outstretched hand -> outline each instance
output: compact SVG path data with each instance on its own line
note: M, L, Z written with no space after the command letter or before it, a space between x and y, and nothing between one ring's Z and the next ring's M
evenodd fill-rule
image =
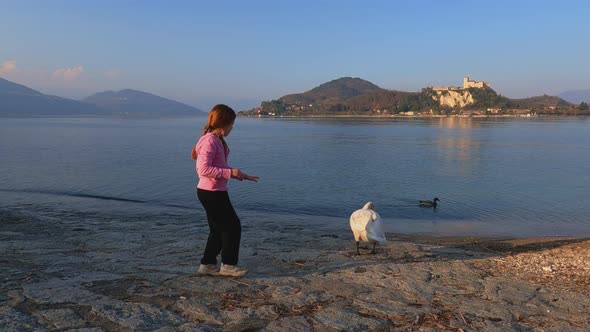
M258 182L259 177L255 176L252 176L245 173L236 168L235 168L231 170L231 177L237 179L241 181L243 180L247 180L251 181Z
M244 179L247 180L251 181L258 182L259 177L257 176L255 176L245 175Z

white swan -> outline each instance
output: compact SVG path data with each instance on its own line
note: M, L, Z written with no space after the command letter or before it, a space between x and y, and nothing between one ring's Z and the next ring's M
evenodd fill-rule
M353 212L350 217L350 226L353 233L356 244L357 255L360 255L359 246L359 241L369 242L373 242L373 247L371 254L375 254L375 247L377 242L382 243L386 242L385 236L381 219L378 213L374 211L374 204L371 202L367 202L362 208Z

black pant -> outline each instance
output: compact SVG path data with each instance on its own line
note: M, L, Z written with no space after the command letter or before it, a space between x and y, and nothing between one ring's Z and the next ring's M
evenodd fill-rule
M221 260L223 264L234 265L238 263L239 250L241 235L241 223L230 201L229 196L227 191L211 191L200 189L197 190L199 200L205 209L210 231L201 264L217 264L217 255L221 254Z

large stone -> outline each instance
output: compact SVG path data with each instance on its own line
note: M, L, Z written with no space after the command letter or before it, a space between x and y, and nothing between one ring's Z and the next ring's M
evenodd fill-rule
M12 332L29 331L40 330L41 327L37 321L37 320L30 316L14 309L9 307L0 307L0 331L5 332Z
M219 325L223 325L223 319L221 315L218 311L212 309L207 305L203 303L198 300L189 299L187 300L181 300L177 302L174 306L174 310L181 315L186 319L191 322L207 322Z
M374 318L361 316L353 310L347 308L329 307L314 314L310 319L315 330L320 330L324 328L332 328L341 331L371 331L389 328L391 325L389 322L380 320Z
M104 300L109 299L104 296L92 292L86 289L83 285L99 281L107 281L121 279L120 275L95 271L93 272L84 270L77 273L77 275L66 278L54 278L41 282L28 284L23 287L23 292L26 297L40 304L77 303L95 303L100 300Z
M203 323L186 323L179 326L171 326L158 329L153 332L218 332L223 330L220 326Z
M118 303L97 304L92 306L90 313L96 315L101 318L111 321L121 326L135 330L152 330L169 325L175 325L181 323L184 319L172 313L155 306L145 303L134 303L116 302Z
M44 283L24 287L24 295L39 304L49 304L72 303L90 303L95 302L104 298L103 296L91 292L79 286L71 286L53 285L50 283Z
M313 331L311 324L302 316L292 316L288 317L283 317L269 323L263 330L265 332L273 332L277 331L286 332L309 332Z
M255 331L258 330L266 326L266 321L260 319L255 317L246 317L241 319L229 322L224 327L223 332L227 332Z
M65 328L84 327L85 321L78 316L73 310L69 309L49 309L47 310L43 310L38 312L42 318L47 321L53 326L60 329Z

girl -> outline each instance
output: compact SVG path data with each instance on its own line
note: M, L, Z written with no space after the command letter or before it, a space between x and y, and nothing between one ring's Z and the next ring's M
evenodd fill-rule
M245 174L238 169L229 167L227 161L229 149L224 139L231 131L237 114L229 107L220 103L213 107L209 113L208 120L201 137L192 151L192 159L196 161L196 168L199 178L197 190L199 200L205 209L210 230L205 250L198 273L204 275L218 275L239 277L247 274L248 270L237 266L241 234L241 223L230 201L227 189L227 183L230 178L241 180L258 181L258 177ZM217 256L221 252L221 268L217 269Z

